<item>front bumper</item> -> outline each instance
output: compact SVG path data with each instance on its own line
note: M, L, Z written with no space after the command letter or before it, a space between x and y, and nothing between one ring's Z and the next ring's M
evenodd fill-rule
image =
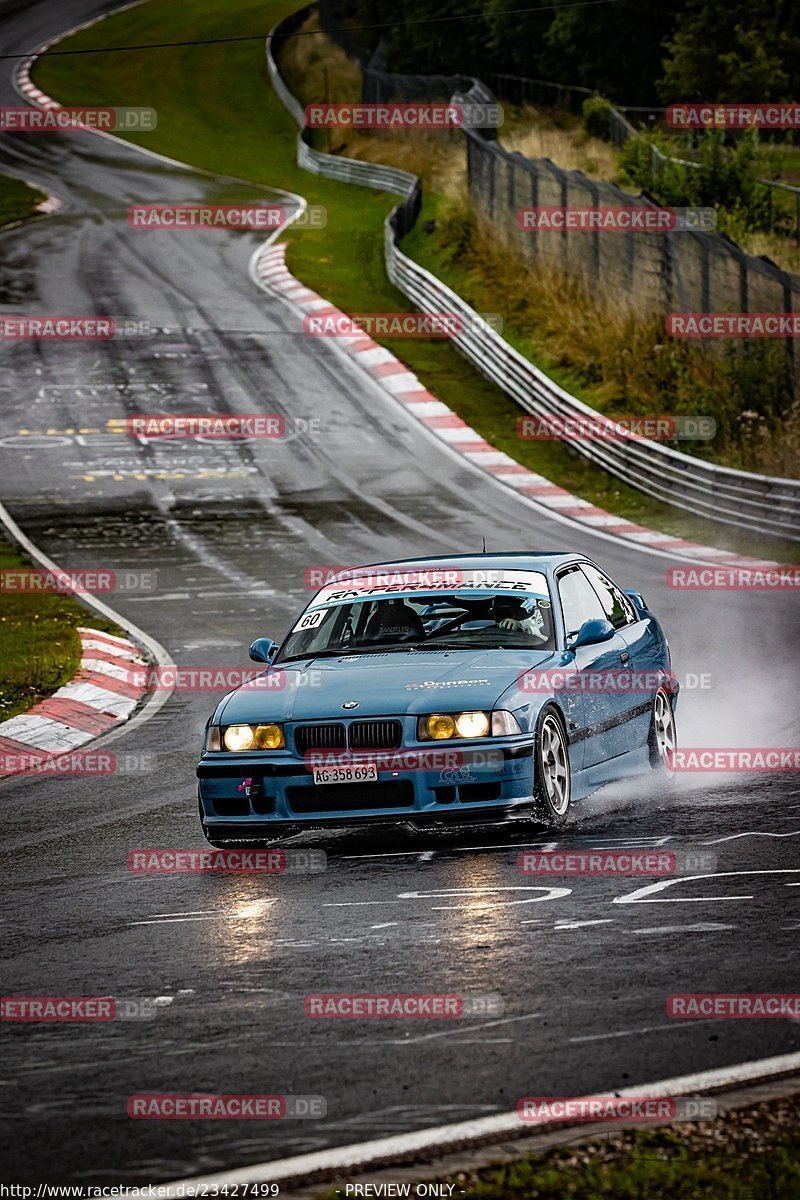
M533 790L533 737L523 735L517 738L470 743L468 751L461 751L465 762L455 767L379 769L377 782L314 785L312 773L302 759L288 752L232 754L228 752L207 752L197 767L202 818L211 835L251 837L274 826L313 827L366 823L407 821L416 824L464 822L491 811L490 820L500 819L508 810L531 805ZM413 753L408 747L396 756Z

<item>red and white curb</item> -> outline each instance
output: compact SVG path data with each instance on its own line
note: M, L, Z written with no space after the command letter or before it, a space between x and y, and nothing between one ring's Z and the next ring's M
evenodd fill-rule
M669 554L725 564L733 563L756 567L775 566L775 561L746 557L643 527L606 511L556 485L546 478L530 470L490 444L474 429L423 386L419 379L387 349L365 334L335 338L336 342L384 391L452 450L494 479L557 514L597 531ZM292 276L285 264L285 243L263 246L254 256L251 265L251 275L258 284L289 302L303 314L312 313L335 318L344 317L343 313Z
M144 684L134 683L133 678L146 663L135 644L130 640L85 627L78 628L83 650L79 670L71 682L25 712L0 724L0 777L17 774L51 757L72 751L127 720L138 706L146 690Z

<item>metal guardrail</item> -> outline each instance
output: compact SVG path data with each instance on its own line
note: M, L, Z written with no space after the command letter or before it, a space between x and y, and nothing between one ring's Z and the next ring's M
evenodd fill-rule
M313 148L303 109L282 78L272 51L275 41L294 32L315 8L310 4L278 24L268 36L266 50L268 73L276 93L299 125L297 164L314 174L395 194L403 198L385 220L384 251L388 277L402 293L424 312L453 312L461 318L461 330L452 339L466 358L517 402L522 410L535 416L569 423L580 420L603 423L609 420L564 390L505 341L453 290L402 252L397 241L414 226L421 204L421 183L416 176L396 168L329 155ZM749 473L712 464L643 438L631 436L598 441L563 439L583 456L640 491L701 517L800 542L800 481ZM467 97L454 96L454 103Z

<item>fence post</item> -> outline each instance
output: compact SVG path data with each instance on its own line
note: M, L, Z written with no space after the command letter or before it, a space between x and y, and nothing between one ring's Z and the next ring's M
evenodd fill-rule
M534 209L538 207L538 183L539 179L538 172L532 160L526 160L530 176L531 205ZM532 257L537 257L539 248L538 239L538 232L534 225L529 234Z
M567 209L569 206L569 196L568 179L566 174L563 170L559 169L561 204L562 209ZM562 259L565 269L569 266L568 238L569 234L565 227L560 234Z
M709 246L708 239L702 235L700 236L701 256L701 308L704 313L710 311L710 289Z
M784 311L791 316L793 312L793 290L788 276L784 271L783 276L783 287ZM794 339L789 337L784 340L788 368L794 389L795 377Z
M672 308L673 276L672 265L672 249L671 234L667 232L662 235L661 280L662 296L666 311L670 312Z
M591 276L594 283L598 282L600 274L600 230L596 227L591 231L592 243ZM589 188L592 199L592 207L597 210L600 206L600 189L596 186Z

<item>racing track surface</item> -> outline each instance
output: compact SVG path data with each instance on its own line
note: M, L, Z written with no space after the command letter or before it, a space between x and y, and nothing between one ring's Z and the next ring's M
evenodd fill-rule
M0 789L4 841L3 994L164 997L155 1020L95 1026L3 1026L4 1179L9 1182L153 1182L511 1109L521 1095L575 1095L796 1050L800 1029L788 1021L674 1022L665 1016L665 997L673 991L790 991L796 984L800 783L793 776L695 777L669 795L638 786L606 790L576 810L561 843L596 847L645 843L712 849L734 877L682 883L649 903L614 904L649 880L552 880L571 891L553 898L516 870L517 852L542 836L526 826L426 835L351 832L307 843L329 851L323 875L140 878L127 873L127 853L136 846L200 846L194 773L198 739L214 697L182 691L152 719L115 741L114 752L157 751L152 774L14 781ZM246 278L253 235L140 233L127 230L123 213L130 200L214 198L222 184L89 134L1 138L10 172L55 189L69 204L61 215L3 234L0 303L6 312L103 312L160 325L159 336L122 344L7 344L1 372L0 495L27 533L62 566L158 569L156 593L110 597L117 609L161 641L180 665L249 665L245 648L256 634L279 635L306 600L304 570L313 564L347 564L480 548L578 549L595 556L623 585L640 587L669 630L676 670L709 673L711 688L684 691L678 718L684 745L797 745L797 601L791 594L675 593L664 585L668 560L559 524L451 456L361 375L347 373L322 340L303 339L297 320ZM108 419L139 410L194 411L197 407L321 419L322 436L234 446L178 442L147 446L102 432ZM312 1022L304 1016L303 996L319 991L500 992L506 1008L502 1019L432 1022ZM290 1122L131 1122L125 1100L134 1091L202 1092L323 1094L328 1119ZM103 8L75 2L0 5L5 48L24 51ZM2 104L17 104L7 60L2 65Z

